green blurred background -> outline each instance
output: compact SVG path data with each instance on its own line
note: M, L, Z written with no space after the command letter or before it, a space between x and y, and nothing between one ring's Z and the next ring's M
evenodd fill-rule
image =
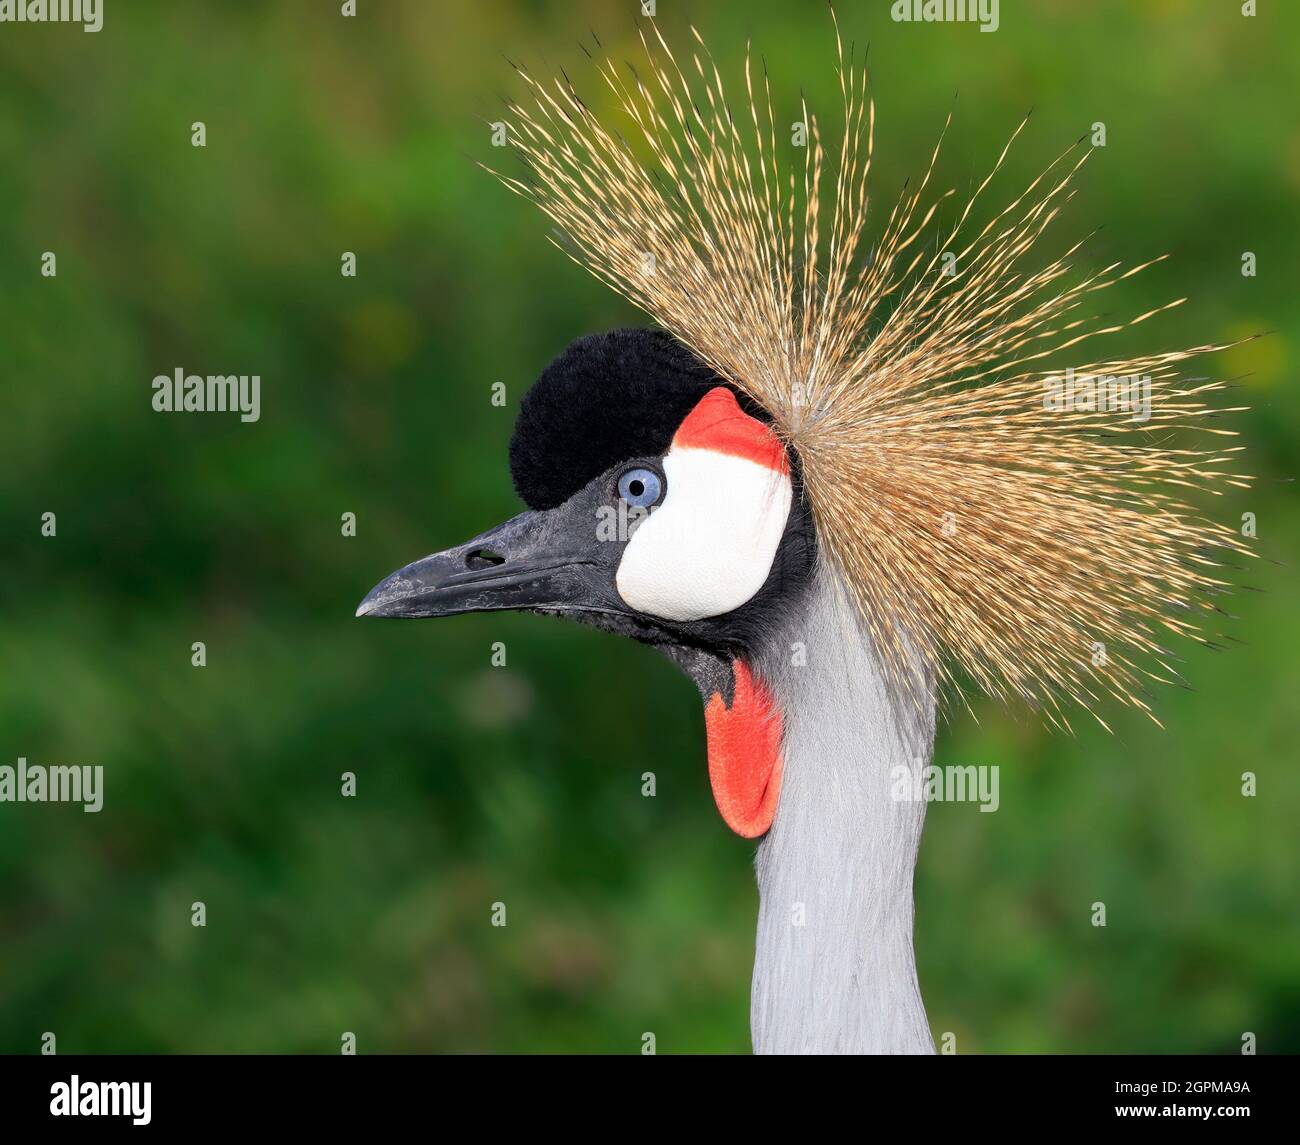
M604 105L578 41L593 28L616 54L632 57L639 3L362 0L352 20L333 2L107 3L104 31L0 24L0 499L4 544L0 762L103 764L106 809L0 803L0 1051L33 1052L51 1030L61 1051L338 1051L342 1031L355 1031L360 1051L639 1051L642 1031L655 1031L660 1051L745 1051L755 909L751 846L725 831L708 793L700 702L686 678L646 649L548 619L497 614L429 624L358 624L354 605L389 570L516 512L505 452L520 394L570 338L642 319L549 246L541 218L473 166L515 81L505 57L569 70L587 96ZM839 5L846 40L870 41L878 110L876 202L886 204L923 164L959 91L940 175L962 191L985 173L1026 109L1037 110L988 201L1000 204L1096 120L1107 123L1109 145L1090 162L1060 239L1104 225L1083 265L1175 254L1104 300L1125 315L1187 293L1190 303L1139 330L1141 346L1167 348L1269 330L1272 336L1214 357L1208 368L1241 381L1254 490L1206 507L1226 521L1257 513L1260 552L1234 605L1242 648L1186 652L1193 691L1162 694L1163 733L1133 714L1112 711L1113 737L1084 726L1073 741L981 701L943 730L936 761L1001 765L1001 811L932 807L916 888L919 971L935 1034L955 1032L959 1051L1236 1051L1249 1030L1263 1052L1300 1049L1297 718L1297 402L1300 7L1269 2L1248 19L1234 2L1002 0L1000 29L891 23L885 1ZM836 121L832 31L824 4L754 0L688 9L734 81L748 37L769 59L780 119L795 120L801 85L827 127ZM150 380L179 366L196 373L260 373L262 420L152 412ZM659 24L680 44L687 5L659 0ZM340 276L341 252L357 252L358 277ZM1259 797L1240 796L1245 770L1259 774ZM342 772L358 774L358 797L340 797ZM1242 251L1257 252L1258 277L1240 275ZM38 273L45 250L58 254L57 279ZM1108 927L1089 925L1095 900L1108 903ZM190 926L193 901L207 903L207 928ZM658 773L658 798L640 796L646 770ZM45 511L58 513L57 538L39 535ZM490 926L493 902L507 903L509 926ZM191 643L202 640L209 666L191 668ZM490 666L493 642L506 643L508 666ZM341 536L342 513L357 514L358 536ZM207 149L189 143L197 120L207 124ZM491 405L492 383L506 383L508 407Z

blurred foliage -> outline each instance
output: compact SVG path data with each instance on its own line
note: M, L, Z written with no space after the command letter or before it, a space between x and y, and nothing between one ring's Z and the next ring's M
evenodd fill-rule
M541 367L575 335L643 320L551 248L541 219L474 166L514 77L504 57L566 68L598 105L606 102L577 43L592 28L618 54L634 57L637 2L362 0L355 20L329 2L108 4L104 30L0 25L0 380L5 398L0 501L4 545L0 761L103 764L108 795L98 816L65 805L0 805L0 1051L31 1052L53 1030L61 1051L337 1051L342 1030L356 1031L361 1051L635 1051L651 1029L662 1051L745 1050L755 904L750 846L726 833L709 798L699 698L673 667L637 645L546 619L498 614L433 624L357 624L354 605L383 574L517 511L504 456L517 400ZM985 702L949 721L936 762L1000 764L1002 810L937 805L931 812L916 888L919 972L935 1032L955 1031L960 1051L1237 1051L1242 1030L1256 1031L1261 1051L1300 1050L1300 934L1297 929L1297 510L1291 484L1300 425L1295 379L1300 8L1274 3L1243 19L1235 2L1003 0L997 34L966 25L894 25L879 1L840 5L846 39L870 43L878 108L876 204L922 169L947 113L956 110L939 173L960 190L983 176L1026 109L1037 109L996 187L1011 195L1098 119L1109 132L1059 230L1061 241L1105 223L1084 264L1176 255L1114 291L1106 306L1129 315L1183 294L1189 303L1134 333L1148 347L1272 333L1214 358L1211 368L1239 380L1254 490L1210 507L1225 519L1258 514L1260 554L1233 605L1241 648L1184 651L1192 690L1161 695L1163 731L1126 712L1069 740ZM751 36L771 68L779 113L795 120L801 86L827 126L836 118L832 26L821 2L689 6L729 76ZM262 375L262 420L154 414L149 380L176 369ZM685 34L684 4L660 0L660 23L676 41ZM39 277L44 250L58 253L58 278ZM44 511L58 512L57 539L38 535ZM1258 253L1259 276L1241 277L1241 251ZM658 798L640 797L642 772L658 773ZM340 797L342 772L357 772L359 797ZM1245 770L1259 773L1259 797L1239 795ZM489 667L492 642L508 645L508 668ZM357 252L359 276L339 275L342 251ZM1093 901L1108 903L1109 926L1089 925ZM194 900L208 904L207 929L189 925ZM488 925L496 900L509 905L507 928ZM209 666L190 668L195 640L207 642ZM340 536L343 512L358 514L358 537ZM195 120L207 123L207 149L189 144ZM496 381L508 386L509 409L489 402Z

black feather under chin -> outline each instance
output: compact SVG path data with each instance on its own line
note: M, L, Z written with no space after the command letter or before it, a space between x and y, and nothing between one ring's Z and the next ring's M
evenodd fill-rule
M510 464L515 490L531 509L549 509L561 504L597 476L623 460L666 453L677 429L703 395L717 385L731 386L667 332L645 329L621 329L577 339L549 364L523 398L510 446ZM745 411L767 422L771 418L736 390Z

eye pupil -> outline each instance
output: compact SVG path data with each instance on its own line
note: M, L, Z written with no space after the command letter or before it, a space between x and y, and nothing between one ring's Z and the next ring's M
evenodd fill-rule
M628 484L629 492L634 496L641 496L644 491L644 482L634 479Z

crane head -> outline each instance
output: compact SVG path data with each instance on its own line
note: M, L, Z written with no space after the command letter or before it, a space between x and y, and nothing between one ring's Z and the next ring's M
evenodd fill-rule
M513 481L528 510L459 545L411 562L375 586L357 609L358 617L425 618L494 610L519 610L564 616L657 646L692 676L704 699L710 775L718 808L731 829L748 838L764 834L774 815L780 780L780 712L754 668L756 654L809 586L816 547L813 524L800 487L797 459L774 433L765 414L668 334L648 330L620 330L578 339L548 366L523 400L509 451Z

